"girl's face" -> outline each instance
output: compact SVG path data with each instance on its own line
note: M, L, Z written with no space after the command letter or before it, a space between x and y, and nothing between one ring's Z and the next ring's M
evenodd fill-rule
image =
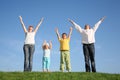
M29 25L28 32L32 32L33 31L33 27L31 25L30 27Z
M50 46L46 45L45 44L44 49L48 49L49 47Z

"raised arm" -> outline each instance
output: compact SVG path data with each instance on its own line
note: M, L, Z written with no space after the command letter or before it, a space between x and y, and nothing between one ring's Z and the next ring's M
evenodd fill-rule
M82 28L72 20L70 19L68 19L70 23L72 23L75 28L80 32L82 32Z
M49 49L52 49L52 41L49 41Z
M36 27L34 31L35 32L37 32L39 28L42 23L44 18L42 18Z
M20 21L22 25L24 32L27 32L27 30L22 19L22 16L19 16Z
M57 27L55 30L55 31L57 35L59 41L60 37L61 38Z
M96 33L96 31L101 23L103 22L106 17L105 16L103 17L94 25L93 29Z
M73 28L71 26L70 28L70 32L69 30L68 38L70 39L72 32Z

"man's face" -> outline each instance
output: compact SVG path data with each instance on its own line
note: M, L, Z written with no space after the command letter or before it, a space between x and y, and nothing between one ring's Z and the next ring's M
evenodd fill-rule
M85 29L90 29L90 26L89 25L85 25Z

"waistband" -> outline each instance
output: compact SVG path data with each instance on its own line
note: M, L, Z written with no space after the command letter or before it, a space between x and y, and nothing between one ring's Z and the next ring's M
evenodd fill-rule
M24 46L34 46L36 44L24 44Z
M61 50L59 51L65 52L69 52L69 50Z
M87 44L83 43L83 45L94 45L94 43Z

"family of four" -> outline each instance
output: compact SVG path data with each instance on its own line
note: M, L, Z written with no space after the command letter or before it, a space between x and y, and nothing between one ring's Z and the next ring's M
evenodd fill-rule
M95 39L95 33L101 23L105 18L106 17L102 17L94 26L95 27L91 28L90 25L86 24L84 28L84 29L73 21L74 20L68 19L70 23L72 23L73 26L80 32L82 39L83 50L85 62L85 66L86 72L96 72L95 59L95 45L94 47ZM21 24L22 24L23 29L25 33L25 39L23 48L24 54L24 71L32 71L33 56L35 49L35 36L38 29L43 21L43 17L38 24L34 30L33 26L29 26L27 30L26 28L23 21L21 16L19 16ZM60 35L57 27L55 30L56 34L60 43L60 69L63 73L64 71L65 66L68 72L71 71L70 56L70 46L69 48L70 39L72 32L72 27L70 27L70 31L68 35L67 33L62 33L62 38L61 35ZM50 61L50 50L52 47L52 43L50 40L49 44L46 40L43 43L42 47L43 51L43 62L42 60L43 66L43 71L47 71L47 72L49 71Z

